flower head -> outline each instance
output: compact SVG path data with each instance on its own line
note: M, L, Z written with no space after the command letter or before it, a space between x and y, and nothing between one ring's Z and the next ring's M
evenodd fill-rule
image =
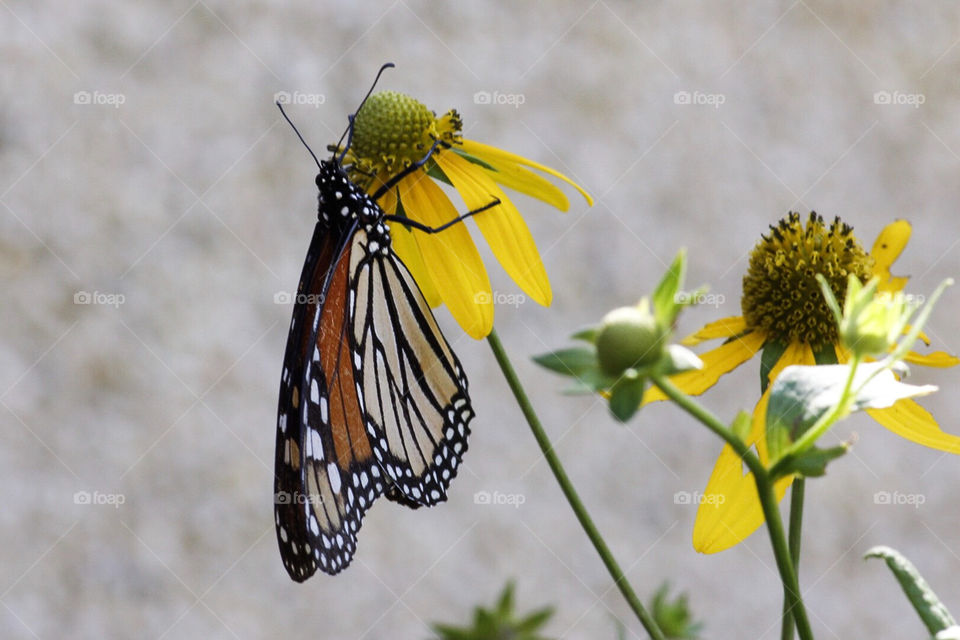
M417 100L393 90L372 94L354 118L353 138L343 160L352 180L372 194L394 176L426 159L425 163L404 177L380 202L387 214L404 216L429 227L440 227L462 215L432 178L450 185L459 193L469 211L500 202L473 218L498 261L523 291L538 303L549 306L552 296L549 282L533 238L519 212L500 186L520 191L565 211L570 205L563 192L539 175L524 168L529 167L565 181L577 189L591 205L593 201L583 189L562 174L530 160L462 137L462 120L454 109L438 117ZM457 223L433 235L394 223L391 234L395 250L412 273L431 305L444 303L464 330L476 339L486 336L493 326L493 299L486 269L465 225Z
M763 352L764 391L755 408L747 445L755 447L762 462L767 465L769 458L765 436L765 419L769 393L767 386L789 365L847 363L852 354L842 343L835 318L820 289L816 276L821 273L837 299L843 299L849 279L863 285L876 276L879 292L897 293L905 286L907 278L894 278L888 269L904 248L912 230L906 221L895 221L882 231L869 255L862 249L851 228L837 219L829 225L813 213L803 225L799 214L791 213L758 242L750 257L748 272L743 278L742 316L724 318L709 324L683 341L690 346L707 340L726 339L722 345L701 355L705 368L677 375L671 381L688 394L697 395L714 385L719 378L759 352ZM704 501L699 509L693 535L696 550L706 553L719 552L742 541L764 522L752 474L744 474L741 459L729 445L724 446L703 495L717 499ZM960 437L942 432L933 417L912 399L903 399L886 409L867 410L878 423L900 436L930 448L960 454ZM945 368L960 363L956 357L939 351L925 355L909 352L904 358L908 363ZM775 486L778 497L782 498L793 479L788 477L780 479ZM665 398L657 388L650 388L643 399L647 403Z

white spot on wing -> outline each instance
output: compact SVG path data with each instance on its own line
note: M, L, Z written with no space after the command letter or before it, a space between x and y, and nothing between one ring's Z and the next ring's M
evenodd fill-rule
M330 481L332 491L335 493L339 493L341 486L341 479L338 467L334 462L330 462L327 466L328 477Z

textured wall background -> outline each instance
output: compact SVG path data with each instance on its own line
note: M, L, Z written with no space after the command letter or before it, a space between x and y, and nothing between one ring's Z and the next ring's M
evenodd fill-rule
M415 513L384 503L368 513L353 567L340 576L293 584L281 566L274 538L271 501L276 395L290 307L272 300L295 287L315 218L314 166L272 104L278 90L323 95L323 104L292 106L289 112L316 149L337 138L382 61L397 62L380 87L408 91L438 111L459 107L469 136L545 162L580 180L599 200L590 211L571 192L572 210L564 215L523 197L517 199L541 247L556 292L553 308L500 306L496 322L579 489L637 589L648 595L665 578L687 591L711 638L777 638L780 595L765 534L719 556L698 556L689 545L695 508L673 502L676 491L701 491L720 446L670 406L652 406L624 429L594 399L558 397L563 382L530 365L528 356L562 344L571 331L649 290L679 246L690 247L690 283L709 282L727 303L686 314L682 331L739 311L739 280L758 235L790 209L843 216L868 246L886 222L902 216L914 222L914 238L894 270L912 276L911 290L924 294L958 269L960 9L952 2L926 3L922 11L891 2L696 3L690 2L427 3L422 1L234 4L220 1L59 3L7 0L0 9L3 68L0 114L0 327L0 634L7 638L100 637L235 637L424 638L429 620L465 620L473 603L490 601L508 577L516 577L521 608L557 603L551 634L570 638L613 638L617 617L643 637L566 506L484 345L463 337L444 310L438 314L470 375L477 413L470 454L446 506ZM868 420L854 419L830 437L860 433L858 447L823 480L810 482L802 576L818 638L919 637L923 631L883 566L858 559L871 544L888 543L910 555L956 611L960 607L956 488L960 460L904 442ZM724 417L755 403L758 362L751 362L704 397ZM916 379L940 383L944 391L924 401L948 431L959 432L958 371L919 372ZM940 305L928 329L940 348L959 352L957 290ZM473 504L477 490L523 494L521 508ZM920 508L874 504L877 490L923 494ZM523 95L521 107L475 104L477 90ZM675 104L678 91L724 96L721 106ZM78 490L120 497L122 505L76 505ZM877 91L923 96L923 105L875 103ZM517 292L496 265L490 268L496 291ZM81 291L101 294L92 305L74 304Z

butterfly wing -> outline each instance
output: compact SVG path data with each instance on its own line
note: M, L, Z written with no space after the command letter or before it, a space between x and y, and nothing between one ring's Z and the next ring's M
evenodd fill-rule
M350 316L349 274L352 232L337 236L319 223L306 261L288 343L281 385L277 441L275 490L277 535L284 564L292 579L303 582L319 568L333 575L348 566L356 547L356 536L364 512L384 489L384 481L377 466L364 427L351 358L348 321Z
M456 473L467 444L468 424L473 415L467 390L467 381L459 362L440 330L428 304L412 276L400 260L389 248L370 251L371 247L384 247L385 239L376 237L377 228L372 228L369 237L364 229L358 230L355 242L365 250L355 249L352 255L353 289L356 295L355 314L352 322L355 371L373 451L382 470L391 483L387 497L407 506L433 505L446 499L446 490ZM387 230L381 223L382 234Z

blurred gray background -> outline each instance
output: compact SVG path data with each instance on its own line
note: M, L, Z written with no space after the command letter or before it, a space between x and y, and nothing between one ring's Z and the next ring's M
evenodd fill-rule
M644 637L562 498L485 344L465 337L441 308L438 315L467 370L477 413L468 457L446 505L413 513L384 501L367 514L353 565L337 578L320 575L299 586L282 569L274 534L271 496L276 398L291 307L273 296L294 290L316 216L314 165L272 104L277 91L306 96L288 110L318 152L337 138L382 62L396 62L380 86L410 93L438 112L459 108L469 137L514 151L564 171L598 197L591 210L571 190L568 214L516 196L542 252L554 289L553 307L503 304L496 309L498 328L577 487L635 587L646 597L664 580L686 591L710 638L776 638L781 592L764 532L720 555L700 556L690 546L695 507L675 501L676 493L701 491L720 447L714 437L668 405L651 406L622 428L593 397L560 397L565 382L533 366L528 356L565 344L570 332L650 290L679 246L690 248L689 284L709 283L724 303L688 312L681 333L739 311L739 287L749 251L769 225L792 209L843 217L869 249L878 231L896 217L912 220L915 236L893 271L912 276L910 291L928 294L943 277L960 275L960 128L960 8L955 3L829 2L718 3L672 2L303 3L202 1L61 3L6 0L0 8L3 100L0 106L0 275L3 285L0 355L0 634L4 637L214 637L427 638L429 621L466 621L475 602L491 602L508 578L516 578L520 609L556 604L551 636L613 639L619 618L631 637ZM907 553L956 612L960 607L956 489L960 460L903 441L867 419L850 419L829 438L860 437L854 452L809 486L801 577L818 638L925 636L885 566L859 560L869 546L885 542ZM704 401L725 418L756 402L758 360L723 379ZM942 392L924 400L946 430L960 433L957 371L915 370L915 380L940 384ZM959 292L952 290L928 325L937 347L958 353ZM481 491L523 496L522 506L475 504ZM880 490L923 497L920 506L876 504ZM479 91L523 97L521 105L475 103ZM518 290L492 261L493 289L506 297Z

